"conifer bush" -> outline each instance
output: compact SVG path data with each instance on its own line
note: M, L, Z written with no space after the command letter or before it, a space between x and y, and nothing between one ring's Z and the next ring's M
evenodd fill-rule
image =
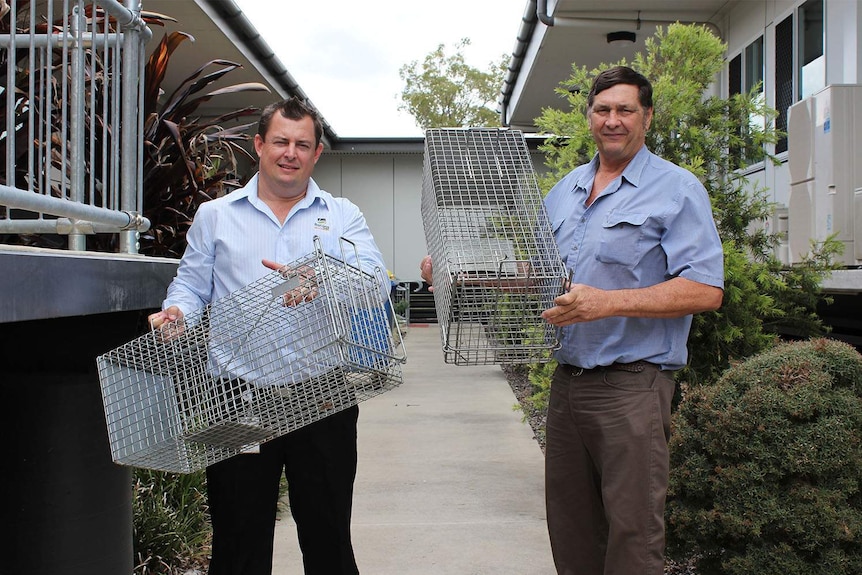
M862 355L849 345L825 338L779 345L729 369L715 385L692 387L674 416L671 444L671 475L667 509L668 555L678 559L698 555L697 575L846 575L862 573L862 378Z

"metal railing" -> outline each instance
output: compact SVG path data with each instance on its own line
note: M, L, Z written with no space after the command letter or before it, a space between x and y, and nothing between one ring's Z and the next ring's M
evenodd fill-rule
M0 33L0 88L5 107L0 124L0 147L6 159L0 167L0 234L67 234L69 250L85 250L87 234L119 233L118 251L129 254L138 252L138 234L150 227L142 213L143 113L145 46L152 34L140 16L140 0L125 0L125 6L115 0L45 0L21 3L11 0L8 13L0 18L5 33Z

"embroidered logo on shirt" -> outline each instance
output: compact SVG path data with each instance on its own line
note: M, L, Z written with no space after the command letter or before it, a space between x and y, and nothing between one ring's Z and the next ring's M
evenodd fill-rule
M324 231L329 231L330 227L327 222L326 218L320 216L315 223L313 228Z

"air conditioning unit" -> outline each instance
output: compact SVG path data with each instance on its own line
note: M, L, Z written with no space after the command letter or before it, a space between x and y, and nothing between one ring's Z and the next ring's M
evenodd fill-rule
M862 85L831 85L790 107L788 121L788 156L791 190L788 208L788 252L789 263L797 262L810 252L812 240L820 243L833 233L845 245L842 262L848 266L862 265Z

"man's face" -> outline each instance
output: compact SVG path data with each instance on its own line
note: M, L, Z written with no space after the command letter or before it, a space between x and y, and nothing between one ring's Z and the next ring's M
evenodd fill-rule
M652 118L652 109L644 109L638 101L638 87L627 84L618 84L597 94L588 113L589 126L593 137L599 149L600 159L609 162L626 162L632 158L645 143L645 136Z
M254 137L255 149L260 159L259 166L259 180L266 193L270 193L281 198L293 198L304 194L316 163L323 149L322 143L315 145L315 137L313 121L308 115L300 120L287 119L277 111L272 117L264 140L259 134Z

